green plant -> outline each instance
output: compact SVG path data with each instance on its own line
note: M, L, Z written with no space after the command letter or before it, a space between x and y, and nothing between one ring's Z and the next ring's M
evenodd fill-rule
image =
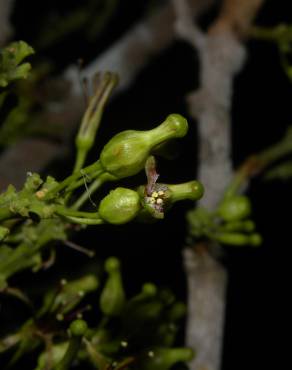
M18 330L0 340L0 352L15 350L7 366L14 366L26 353L43 351L39 356L36 370L49 369L66 370L75 362L84 363L89 362L96 368L106 370L128 368L139 369L142 357L144 368L169 369L175 362L191 360L193 353L190 349L170 348L174 345L178 322L184 314L184 307L170 292L157 289L153 284L146 284L138 295L130 299L126 298L118 259L111 257L104 263L108 277L100 293L99 304L100 321L98 327L90 327L81 317L90 307L82 303L86 295L96 293L100 283L99 273L80 276L75 280L69 281L63 279L45 292L42 304L38 307L22 291L10 286L10 278L26 269L32 269L35 273L49 264L44 259L49 250L51 264L59 243L68 243L76 224L84 228L105 223L123 224L133 220L142 221L161 219L166 211L176 202L185 199L196 200L203 196L203 186L196 181L172 185L157 183L156 163L152 153L163 142L186 135L188 128L187 120L178 114L171 114L157 127L148 131L128 130L115 135L103 148L98 159L90 165L86 165L87 153L92 149L105 105L117 81L117 75L110 73L95 76L94 93L90 99L75 140L76 148L76 160L71 175L60 181L48 175L44 180L38 173L28 173L22 189L17 191L12 184L0 195L0 289L2 293L13 294L32 308L32 316ZM106 182L115 182L138 173L145 168L148 183L133 189L117 186L96 205L92 200L96 191ZM8 65L3 58L1 67L7 83L16 78L26 77L25 73L20 73L18 65L22 58L17 58L17 63ZM82 209L89 200L94 209L90 211ZM67 334L67 322L71 323ZM23 49L17 50L22 56ZM85 192L79 192L85 186Z

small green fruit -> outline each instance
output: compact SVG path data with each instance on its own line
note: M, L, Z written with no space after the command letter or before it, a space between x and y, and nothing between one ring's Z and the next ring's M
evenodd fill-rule
M112 224L123 224L128 222L135 218L141 208L139 196L137 192L126 188L119 187L110 192L100 203L98 211L100 217L105 221Z

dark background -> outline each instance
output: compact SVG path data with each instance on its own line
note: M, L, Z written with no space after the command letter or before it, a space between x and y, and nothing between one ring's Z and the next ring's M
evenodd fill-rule
M264 243L260 248L225 248L222 259L229 272L229 277L223 361L222 369L262 369L272 364L280 369L279 363L284 359L284 334L288 329L290 314L288 306L288 280L290 263L291 233L291 182L265 182L260 178L254 178L248 191L253 203L253 214L259 232L263 235ZM196 124L188 116L184 96L198 86L198 61L196 52L184 42L177 41L164 52L156 56L146 68L139 74L131 87L121 95L112 100L106 111L95 151L92 155L92 159L96 158L100 149L113 134L127 128L146 129L154 126L165 118L169 113L178 112L189 118L190 127L188 136L181 141L179 155L174 161L159 160L160 180L167 183L186 181L196 177L197 148ZM274 45L250 40L247 44L248 59L239 75L235 78L232 116L233 160L235 168L250 154L261 150L279 140L292 120L292 85L282 70L277 49ZM191 205L186 203L178 205L170 211L165 220L153 225L132 224L121 227L105 226L78 234L74 240L83 245L96 248L98 257L104 258L110 255L118 255L122 260L125 282L129 293L136 293L143 282L152 281L161 286L170 286L181 300L185 298L185 280L180 253L185 243L187 229L184 215ZM58 42L53 46L40 51L36 58L50 59L55 65L55 74L82 56L86 63L103 51L149 11L149 1L135 1L121 1L107 26L95 41L84 41L84 30ZM17 1L13 18L16 29L15 39L22 39L33 44L41 25L57 10L60 16L65 15L71 9L78 6L78 1L46 1L41 2ZM285 22L292 22L292 1L267 0L257 17L257 24L270 26ZM73 251L62 249L59 253L59 264L64 264L65 269L76 269L88 260ZM63 175L73 158L60 159L61 166L53 170ZM216 14L216 9L199 20L205 28ZM133 184L139 184L145 181L143 174L129 181ZM27 11L29 2L33 6Z

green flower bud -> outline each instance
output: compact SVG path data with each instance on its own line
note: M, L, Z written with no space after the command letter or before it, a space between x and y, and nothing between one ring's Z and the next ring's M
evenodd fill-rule
M210 212L204 208L199 207L195 207L197 208L193 209L187 213L187 219L189 226L189 231L191 236L197 238L206 237L204 236L209 235L210 231L210 230L214 229L215 226L213 222L213 218Z
M243 234L234 232L232 233L221 233L215 236L215 239L220 243L233 246L242 246L250 244L250 237L251 236Z
M72 322L69 329L71 336L69 342L69 344L63 357L62 358L54 368L56 370L69 370L72 363L75 359L77 356L81 346L82 340L82 338L85 334L88 328L87 323L83 320L77 319Z
M113 89L117 84L118 80L118 76L114 73L108 72L103 73L105 74L96 73L94 79L95 80L94 93L89 99L89 103L83 118L75 141L77 150L77 157L74 172L81 169L85 161L88 152L92 147L94 143L97 131L99 127L105 105Z
M72 336L77 336L75 337L82 336L83 336L88 328L87 324L84 320L78 319L76 320L74 320L70 325L70 332Z
M241 220L251 215L251 209L252 209L250 200L246 196L238 195L239 196L234 196L224 200L223 201L219 206L218 209L218 215L224 219L226 221L234 221Z
M167 322L163 322L158 326L155 343L160 346L167 347L171 347L174 345L178 330L178 326L173 323Z
M54 367L62 359L68 347L69 343L70 342L63 342L52 346L49 352L45 351L40 354L38 358L38 365L36 369L34 370L42 370L46 369L47 365L51 360L51 363Z
M101 163L105 171L116 177L118 179L134 175L143 169L146 161L152 149L164 142L171 139L183 137L187 133L188 127L187 120L178 114L170 114L160 126L148 131L140 131L130 130L124 131L116 135L106 144L101 153L100 158Z
M257 246L261 245L263 240L262 241L262 236L260 234L256 233L255 233L251 235L250 234L249 240L249 244L253 246Z
M157 286L152 283L145 283L142 288L140 293L131 298L127 303L124 312L127 316L128 311L133 309L135 312L136 307L142 304L142 305L146 302L148 302L154 298L157 294L158 288L157 290Z
M175 302L171 307L167 309L163 317L164 321L159 326L157 335L158 339L156 343L157 343L161 346L166 347L172 347L175 342L176 336L180 326L176 323L186 315L187 310L186 305L182 302Z
M181 200L186 200L186 199L195 201L196 200L201 199L204 193L204 189L203 185L199 182L194 180L195 181L191 181L184 183L173 185L167 185L168 188L170 192L170 203L174 203Z
M141 294L145 297L152 297L156 295L157 293L157 286L152 283L144 283L143 285Z
M171 307L168 312L167 314L167 318L171 321L175 321L179 320L186 315L187 311L187 309L186 305L182 302L175 302Z
M40 315L45 313L49 308L50 312L58 312L58 317L62 317L65 314L69 312L80 303L86 294L95 291L97 288L99 283L97 279L94 275L85 275L79 279L68 282L65 280L61 280L61 287L60 291L57 295L55 290L50 290L45 296L43 306L39 314Z
M254 221L250 220L245 220L243 221L232 221L225 224L220 227L220 230L225 231L229 231L227 232L234 231L241 231L249 233L255 230L255 225Z
M243 222L243 230L247 232L251 232L254 231L256 226L254 221L250 220L246 220L244 221Z
M160 317L164 307L163 303L158 296L158 291L156 286L152 283L148 283L143 285L141 292L129 300L126 305L123 311L122 316L122 321L125 333L130 332L133 330L137 331L138 326L143 333L142 327L148 326L151 323L156 322Z
M159 348L152 350L148 351L146 356L142 358L134 369L141 370L169 370L174 365L179 362L186 362L192 360L194 356L193 350L189 348Z
M135 218L141 208L139 196L137 192L126 188L119 187L109 193L100 203L98 211L100 217L105 221L112 224L123 224L128 222Z
M118 259L114 257L108 258L105 263L105 269L109 275L103 290L100 297L100 306L101 310L105 315L112 316L118 316L121 312L124 306L125 302L125 294L123 286L122 279L120 271L120 263Z

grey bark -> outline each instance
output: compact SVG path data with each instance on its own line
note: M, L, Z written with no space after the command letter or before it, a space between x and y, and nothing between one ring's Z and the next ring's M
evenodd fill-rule
M0 0L0 47L4 45L10 38L12 36L13 30L10 20L11 14L13 9L14 1L16 0Z
M220 33L210 32L203 34L190 17L189 6L188 2L184 0L174 0L177 14L176 30L179 36L190 43L198 51L200 62L200 85L198 90L190 94L187 99L190 114L197 120L198 128L199 155L198 178L205 186L205 193L199 205L211 211L215 209L232 175L230 130L231 122L230 113L232 97L232 87L234 75L240 70L245 59L245 49L228 27ZM196 356L190 364L190 370L220 370L221 360L225 314L225 297L227 281L227 272L218 260L212 256L207 249L195 248L186 248L183 253L184 263L188 287L188 316L186 324L186 344L196 350Z

